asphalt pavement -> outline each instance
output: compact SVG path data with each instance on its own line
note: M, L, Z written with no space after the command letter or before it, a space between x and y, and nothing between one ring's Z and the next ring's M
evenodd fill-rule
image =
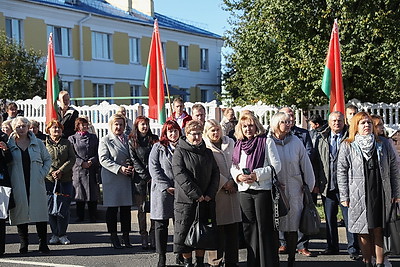
M155 252L142 250L138 230L136 211L132 209L132 228L131 241L135 247L116 250L111 247L104 220L105 207L99 206L99 219L97 223L91 223L87 222L79 223L74 223L75 217L74 218L75 210L72 206L72 211L71 222L68 228L68 237L71 241L71 245L48 245L52 252L48 255L38 253L38 241L34 224L29 226L30 240L29 253L24 255L18 254L19 246L19 242L15 226L7 226L7 238L6 253L0 260L0 266L91 266L95 267L104 266L129 266L152 267L157 266L158 256ZM331 267L335 266L344 267L350 267L365 266L361 261L351 261L346 251L346 240L344 227L339 228L340 238L340 255L309 257L297 254L296 259L296 267ZM324 250L326 242L323 238L323 233L311 239L310 244L310 250L316 254ZM169 229L170 233L167 257L167 262L168 266L179 266L175 264L175 256L172 252L172 241L173 229L172 222ZM243 267L246 266L246 251L242 249L240 252L240 261L239 266ZM400 267L400 257L391 257L390 261L393 267ZM281 267L286 267L287 255L280 255ZM51 238L50 229L48 225L48 237Z

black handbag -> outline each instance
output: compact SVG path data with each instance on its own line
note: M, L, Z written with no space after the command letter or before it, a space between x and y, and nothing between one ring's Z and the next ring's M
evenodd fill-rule
M290 209L289 201L286 195L284 190L284 186L279 182L275 169L272 165L270 165L272 178L272 189L271 191L274 209L274 215L275 227L278 228L279 226L279 218L287 215Z
M301 232L306 235L311 235L318 234L320 230L321 220L321 219L313 201L311 193L308 186L305 182L303 173L302 172L303 188L303 209L301 215L300 225L299 228L300 232Z
M390 212L389 216L389 220L386 224L384 235L384 252L393 255L400 255L400 216L399 203L393 203Z
M198 202L196 209L196 214L195 219L191 226L187 235L184 243L188 246L197 249L214 250L218 249L218 239L217 226L215 221L211 219L205 218L201 218L200 213L200 208L201 202Z
M70 195L63 194L56 192L57 183L58 183L56 179L54 187L53 192L47 192L48 196L48 214L54 216L58 216L62 218L65 218L68 214L68 212L70 208L70 204L72 199Z

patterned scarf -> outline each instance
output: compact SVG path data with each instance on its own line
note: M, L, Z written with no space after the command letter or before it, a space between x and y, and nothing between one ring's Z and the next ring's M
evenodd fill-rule
M374 150L375 146L375 139L373 134L363 135L357 134L355 137L355 144L359 147L362 152L363 155L366 160L369 160L373 155Z

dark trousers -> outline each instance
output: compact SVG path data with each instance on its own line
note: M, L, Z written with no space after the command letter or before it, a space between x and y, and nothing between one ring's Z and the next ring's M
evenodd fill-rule
M167 250L168 237L168 233L169 219L165 220L153 220L155 225L155 238L156 252L159 254L166 254Z
M38 236L40 246L47 245L47 222L36 222L36 228ZM20 239L21 248L23 247L27 247L29 243L28 224L26 223L27 224L23 224L17 225L18 235Z
M336 191L328 191L326 196L322 196L322 200L324 205L324 208L326 219L327 249L339 251L338 227L337 223L337 219L338 207L340 206L345 224L346 228L346 232L348 244L347 248L349 254L358 253L360 252L357 236L358 235L348 232L348 208L341 205L339 201L339 193Z
M218 227L218 250L214 251L208 251L208 264L213 265L219 266L222 262L223 258L225 258L225 266L235 266L238 262L239 238L238 231L239 227L239 223L232 223L234 224L220 225Z
M89 214L89 218L91 222L95 222L96 221L97 205L97 201L77 201L76 204L76 213L79 220L83 221L85 216L85 204L87 203Z
M131 206L119 206L121 207L107 207L106 214L106 219L107 229L109 233L117 233L118 209L119 208L120 210L120 214L121 232L126 233L131 231Z
M0 255L4 254L5 250L6 238L6 219L0 219Z
M273 222L273 213L271 191L269 190L248 190L240 193L240 201L243 218L243 229L247 250L247 267L260 267L279 266L278 245L279 247L278 236L278 232L275 230Z

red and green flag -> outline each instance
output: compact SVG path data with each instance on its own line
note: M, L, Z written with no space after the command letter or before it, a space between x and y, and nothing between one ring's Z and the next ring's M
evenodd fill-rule
M163 68L164 66L162 49L157 20L154 20L154 28L151 41L147 67L144 85L149 91L149 118L156 119L160 124L164 123L166 119L165 102L164 83L163 78Z
M342 76L341 59L340 53L339 34L337 20L335 20L332 31L330 41L323 78L322 84L322 88L323 92L327 95L330 101L330 112L339 111L343 114L345 114L345 109L344 92Z
M57 100L59 92L59 86L56 65L54 53L53 38L52 32L50 33L48 45L48 52L46 68L45 77L46 82L47 80L46 101L46 125L50 121L54 119L58 119L57 116Z

